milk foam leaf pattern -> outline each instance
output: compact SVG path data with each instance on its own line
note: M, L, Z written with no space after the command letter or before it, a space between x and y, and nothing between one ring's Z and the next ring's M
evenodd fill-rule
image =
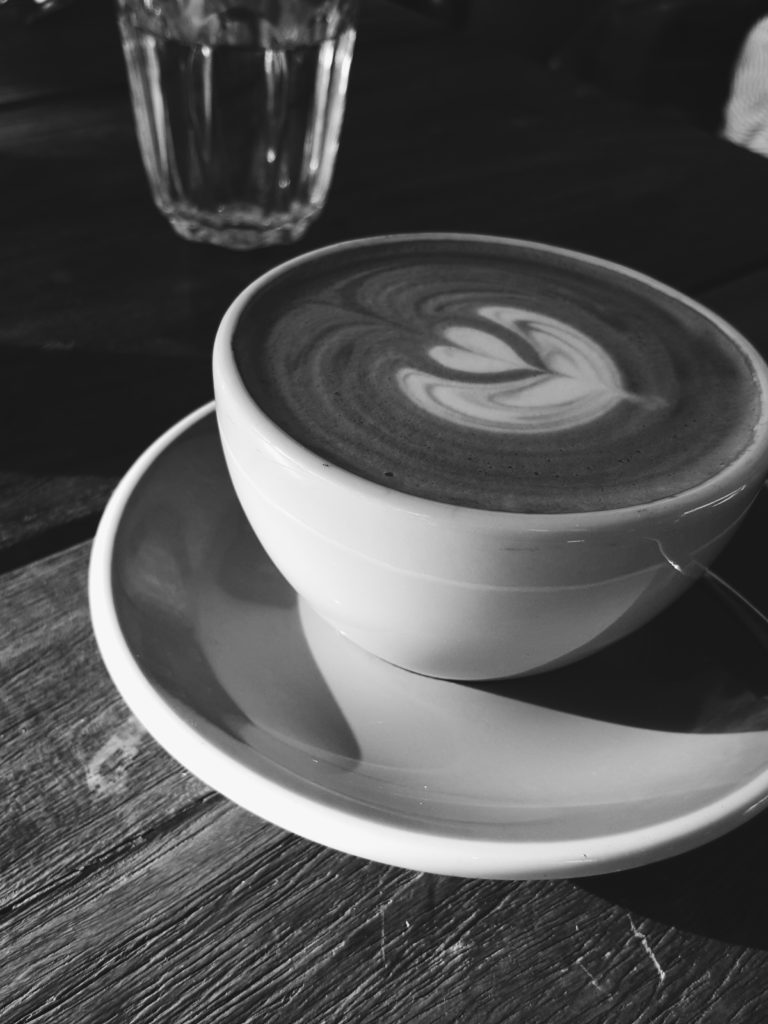
M501 339L485 331L465 326L449 326L443 330L443 336L452 344L435 346L428 351L431 357L446 368L471 373L495 373L518 369L534 369L512 346Z
M638 400L624 389L621 372L610 354L597 341L564 322L542 314L509 306L479 306L475 315L504 331L502 338L490 326L488 330L452 324L442 330L443 337L450 344L432 346L428 356L445 370L463 373L460 379L407 367L398 372L398 383L402 392L423 411L459 426L504 433L539 433L571 429L594 422L625 399ZM466 374L484 378L494 374L496 380L466 380Z

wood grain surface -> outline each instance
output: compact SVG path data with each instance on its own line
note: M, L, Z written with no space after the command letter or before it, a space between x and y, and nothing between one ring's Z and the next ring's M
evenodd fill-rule
M754 1024L768 1009L764 984L768 931L764 863L768 842L768 818L763 816L700 850L649 867L576 882L492 882L418 874L339 854L283 832L228 803L179 768L127 712L101 665L89 627L83 590L89 545L83 543L0 580L3 661L1 779L3 835L0 866L0 1020L5 1024L58 1021L118 1022L367 1021L531 1021L609 1020L620 1022L695 1020Z
M584 249L649 272L702 298L768 351L768 161L730 146L675 114L646 109L520 57L500 17L456 33L402 9L370 2L364 13L338 167L328 207L303 243L241 255L180 241L151 205L138 154L112 11L86 0L30 30L0 35L0 989L0 1024L170 1024L470 1022L658 1024L756 1024L768 1017L768 818L764 815L699 850L645 868L574 882L491 882L417 874L342 855L283 832L234 806L176 765L131 716L102 667L91 631L85 589L90 540L105 500L128 465L163 429L211 396L210 355L215 328L227 304L251 278L288 256L325 243L381 231L462 230L527 237ZM727 555L726 569L756 601L764 597L764 519L756 515Z

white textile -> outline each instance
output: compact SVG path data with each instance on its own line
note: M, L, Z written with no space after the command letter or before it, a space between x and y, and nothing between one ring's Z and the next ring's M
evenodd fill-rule
M768 157L768 17L764 17L754 26L747 37L738 58L732 83L731 92L725 111L723 134L726 139Z

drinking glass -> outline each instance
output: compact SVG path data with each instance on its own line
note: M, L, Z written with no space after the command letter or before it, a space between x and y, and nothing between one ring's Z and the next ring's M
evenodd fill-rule
M331 182L343 119L346 92L355 38L356 0L118 0L118 15L139 145L154 202L182 237L242 250L298 239L323 208Z

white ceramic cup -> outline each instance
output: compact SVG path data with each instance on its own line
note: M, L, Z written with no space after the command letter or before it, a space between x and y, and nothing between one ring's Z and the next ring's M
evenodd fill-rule
M713 561L743 517L768 473L768 369L749 343L721 319L684 296L633 271L573 252L568 255L639 278L709 317L749 359L762 397L762 412L751 445L726 468L702 484L671 497L609 511L539 514L493 511L451 505L394 491L330 464L286 434L257 406L240 377L232 349L233 330L245 306L258 301L260 288L277 276L340 247L334 246L284 263L250 285L227 310L214 343L213 370L217 419L227 465L239 501L265 549L292 586L324 618L353 641L383 659L416 672L449 679L494 679L542 671L581 658L640 627L677 597ZM564 250L525 242L561 255ZM367 244L364 239L341 246Z

